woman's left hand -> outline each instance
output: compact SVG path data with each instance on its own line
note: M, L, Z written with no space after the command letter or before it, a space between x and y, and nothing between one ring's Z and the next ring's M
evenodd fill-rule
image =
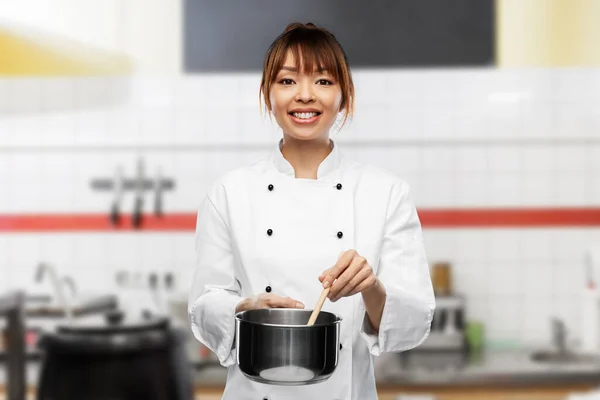
M378 280L372 268L364 257L360 256L356 250L349 250L342 253L334 266L324 271L318 280L322 283L324 288L331 286L328 298L334 302L343 297L350 296L359 293L363 293L375 288L378 284Z

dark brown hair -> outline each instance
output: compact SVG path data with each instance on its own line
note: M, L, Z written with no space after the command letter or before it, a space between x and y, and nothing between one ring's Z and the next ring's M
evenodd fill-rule
M288 25L283 33L277 37L268 50L264 62L259 97L263 96L268 112L272 110L269 94L271 87L283 65L288 52L292 52L298 71L305 73L312 73L314 69L324 69L339 83L342 94L340 109L344 111L345 116L342 125L354 114L354 86L348 61L345 52L333 34L323 28L318 27L312 23L293 23Z

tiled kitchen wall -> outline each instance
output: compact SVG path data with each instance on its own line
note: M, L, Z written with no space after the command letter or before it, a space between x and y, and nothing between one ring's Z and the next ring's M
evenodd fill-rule
M340 132L332 135L348 155L362 162L378 164L395 172L410 182L418 208L580 206L600 205L600 69L538 70L459 69L451 70L354 71L357 93L355 120ZM122 77L0 80L0 214L29 213L108 213L113 194L90 189L90 179L112 176L120 163L128 176L135 177L137 158L143 156L149 176L161 173L176 180L176 191L165 194L165 212L194 212L208 183L225 171L255 159L274 147L281 134L266 116L261 120L258 99L259 74L241 75L197 75L170 78ZM553 315L566 319L573 336L579 332L579 295L584 285L584 250L594 242L600 244L600 228L571 228L551 229L424 229L430 262L447 259L453 263L454 288L468 297L468 317L485 321L488 339L540 343L550 338L549 320ZM47 261L76 279L81 290L99 292L114 289L116 271L176 271L182 293L194 268L193 232L169 233L0 233L0 291L23 286L37 291L32 272L39 261ZM125 196L124 212L131 212L134 198L130 193ZM154 199L148 193L146 203L149 207Z

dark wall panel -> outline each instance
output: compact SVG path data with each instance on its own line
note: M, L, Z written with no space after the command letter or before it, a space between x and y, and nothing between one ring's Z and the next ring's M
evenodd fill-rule
M494 64L494 0L317 0L184 0L184 65L186 72L235 71L256 71L261 69L264 54L271 43L283 30L287 24L294 21L315 23L332 31L345 49L352 67L370 67L374 68L407 67L489 66Z

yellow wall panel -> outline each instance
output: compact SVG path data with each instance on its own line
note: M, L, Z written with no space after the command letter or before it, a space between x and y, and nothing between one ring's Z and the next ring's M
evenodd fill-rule
M549 67L600 66L600 0L496 0L497 27L496 32L497 65L501 67L507 66L518 67Z
M106 53L101 51L89 49L82 45L63 42L59 44L52 42L41 37L33 38L15 34L0 28L0 75L21 76L63 76L121 74L131 72L130 64L126 57Z

